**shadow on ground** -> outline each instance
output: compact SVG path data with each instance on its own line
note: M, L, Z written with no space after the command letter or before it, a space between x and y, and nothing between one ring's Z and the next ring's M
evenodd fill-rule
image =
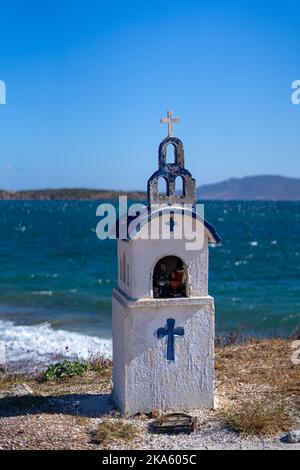
M110 393L103 393L101 394L70 394L47 397L37 395L15 396L8 396L0 399L0 417L10 417L23 415L44 413L49 414L67 414L76 416L80 416L92 418L99 418L108 414L114 410L112 398Z

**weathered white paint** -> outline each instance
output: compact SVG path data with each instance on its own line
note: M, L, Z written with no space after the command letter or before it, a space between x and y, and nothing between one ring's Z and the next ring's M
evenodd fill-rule
M206 230L202 230L203 234L203 244L200 250L186 250L186 239L163 239L161 230L157 239L144 239L137 237L128 241L118 240L118 266L122 266L126 257L126 279L119 273L118 289L114 291L112 302L113 322L114 401L122 413L134 414L138 412L148 412L155 409L162 410L191 409L203 406L209 407L213 406L214 388L214 300L208 294L208 243L210 235ZM153 271L156 264L161 258L172 255L179 256L187 269L187 298L153 299ZM165 326L168 318L176 319L175 327L184 327L184 337L175 337L175 362L167 361L167 338L157 339L157 329ZM168 220L169 215L162 215L163 228ZM149 230L146 223L139 233ZM200 230L204 225L197 221Z
M119 288L128 296L133 299L148 298L153 298L152 287L152 281L153 271L156 264L160 259L166 256L173 255L178 256L188 268L188 283L189 295L193 297L208 295L208 244L206 238L202 251L185 251L185 244L186 240L134 240L128 241L119 240L118 245L118 258L123 257L123 253L126 252L126 259L128 264L130 284L129 286L119 279Z
M146 299L135 301L128 299L121 291L115 290L113 297L113 333L114 377L114 398L115 402L122 413L134 414L138 412L148 412L152 410L164 410L191 409L203 406L213 407L214 369L214 303L212 297L208 296L189 298L167 299ZM157 339L156 333L158 328L165 326L166 320L170 317L174 318L177 326L183 326L185 331L184 337L175 337L175 362L170 362L166 360L167 338Z

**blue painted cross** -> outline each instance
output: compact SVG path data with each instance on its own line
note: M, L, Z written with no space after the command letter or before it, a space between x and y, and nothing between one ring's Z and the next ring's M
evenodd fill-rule
M177 221L176 223L174 219L174 215L173 211L170 215L170 221L165 223L165 224L170 226L170 231L173 232L174 232L174 228L176 224L177 226Z
M183 336L184 334L184 328L182 327L178 327L174 328L175 324L175 319L170 318L168 319L167 320L167 325L164 327L158 329L157 331L157 335L158 339L161 339L165 337L163 336L168 336L167 343L167 360L171 361L175 361L174 344L175 335L179 336Z

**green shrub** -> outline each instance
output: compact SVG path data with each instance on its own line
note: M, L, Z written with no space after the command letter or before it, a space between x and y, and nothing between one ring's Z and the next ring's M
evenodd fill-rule
M52 380L68 378L75 376L81 375L89 370L89 364L85 362L64 360L62 362L49 366L47 370L43 373L41 377L42 381L52 381Z

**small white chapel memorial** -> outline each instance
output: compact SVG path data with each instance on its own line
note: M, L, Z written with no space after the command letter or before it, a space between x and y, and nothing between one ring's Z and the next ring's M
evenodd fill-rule
M168 124L168 137L161 142L158 154L159 168L148 180L148 205L146 214L134 225L134 217L128 217L125 222L119 219L117 230L118 246L118 287L113 291L112 306L113 328L113 395L115 404L123 414L131 415L141 412L196 409L202 407L214 407L214 299L208 293L209 243L218 243L220 239L212 226L205 221L203 216L196 211L196 181L185 167L183 143L173 135L172 123L177 121L168 111L168 118L160 120ZM167 151L169 147L174 148L174 161L167 163ZM197 234L197 243L192 243L190 233ZM165 191L159 191L161 181L165 186ZM177 181L180 181L181 192L177 190Z

